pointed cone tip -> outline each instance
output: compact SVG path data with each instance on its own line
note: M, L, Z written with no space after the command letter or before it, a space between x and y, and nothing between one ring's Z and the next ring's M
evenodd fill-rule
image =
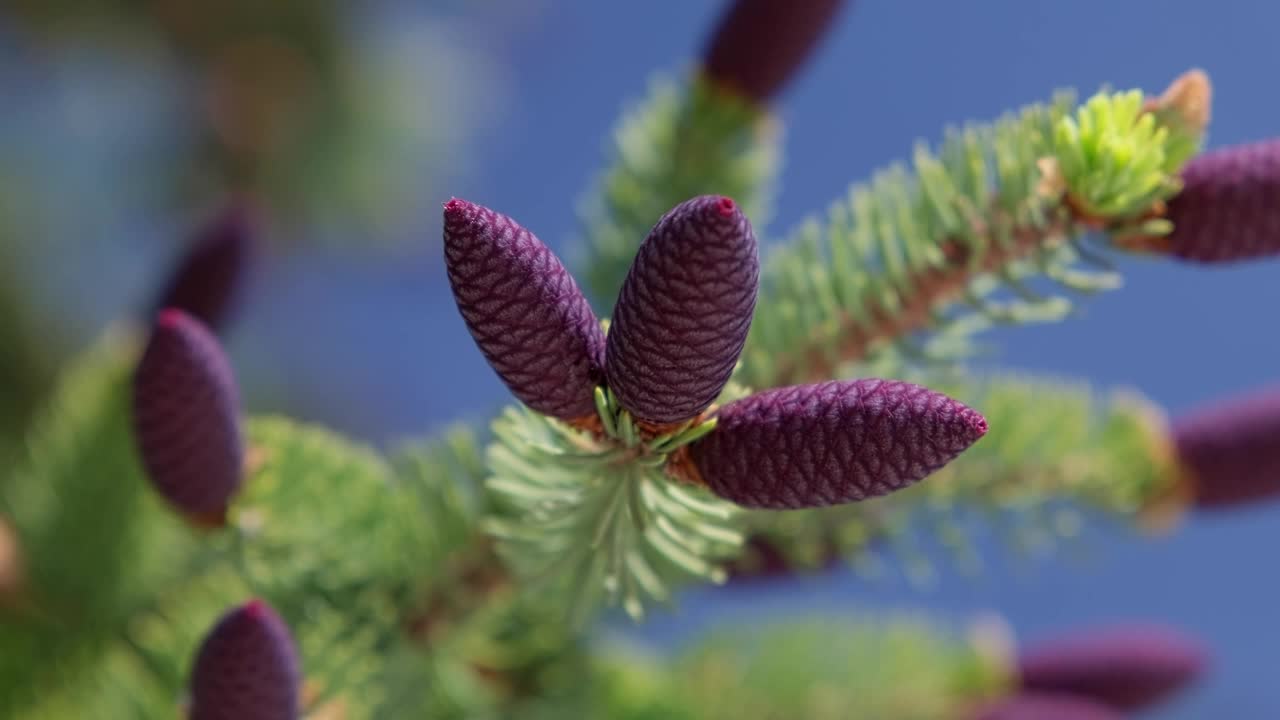
M158 327L165 329L174 329L194 319L193 317L183 310L178 308L169 307L161 310L157 315L156 323Z
M989 429L988 421L982 414L975 410L963 405L962 418L971 432L974 442L986 435Z
M449 200L442 204L445 216L455 216L468 210L477 207L475 204L464 199L455 196L450 198Z
M266 602L259 598L253 598L244 604L242 609L245 615L255 620L263 620L269 618L271 614L270 608Z

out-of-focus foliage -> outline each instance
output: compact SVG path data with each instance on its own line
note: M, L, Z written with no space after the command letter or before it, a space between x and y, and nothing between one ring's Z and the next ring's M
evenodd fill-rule
M1010 682L1008 641L998 620L976 622L966 636L923 617L869 615L857 621L830 619L751 624L740 621L694 641L676 658L658 657L621 644L605 645L593 667L593 674L574 698L533 706L525 717L542 720L560 717L604 717L631 720L774 720L780 718L840 719L857 717L911 720L959 720L987 698L1004 694Z
M479 446L461 427L432 442L407 445L390 460L330 432L279 418L257 418L250 422L251 472L231 511L229 528L214 532L185 527L149 486L138 465L129 421L128 379L139 348L128 332L113 333L66 374L29 440L30 453L18 475L0 493L0 517L10 519L21 557L20 587L0 595L0 716L18 718L79 718L87 706L111 713L105 717L162 717L176 710L186 688L188 664L205 630L226 608L262 596L281 612L297 635L314 708L346 706L346 718L417 717L480 717L576 676L567 666L583 661L557 607L517 595L480 532Z
M467 79L487 74L484 62L449 36L447 24L424 12L397 11L376 4L363 7L323 0L144 3L121 0L90 1L14 2L8 10L10 54L62 81L65 90L83 96L89 89L73 85L90 74L139 96L125 113L162 133L154 138L170 145L161 156L144 145L133 146L128 185L154 208L208 205L230 191L257 197L281 220L304 227L311 238L317 228L339 223L366 243L409 217L432 172L449 159L446 150L464 129ZM152 81L139 83L130 79L139 75ZM84 123L88 118L70 117L71 123Z
M60 365L117 317L139 313L157 291L173 260L185 251L196 221L232 196L245 199L269 219L262 236L278 251L302 253L320 244L386 250L418 235L422 202L441 179L470 172L457 162L470 135L484 128L489 109L502 102L503 81L489 56L460 40L468 17L463 7L297 0L274 2L140 2L133 0L17 0L0 5L0 171L0 386L7 401L0 406L0 466ZM271 379L245 377L264 396L274 395Z

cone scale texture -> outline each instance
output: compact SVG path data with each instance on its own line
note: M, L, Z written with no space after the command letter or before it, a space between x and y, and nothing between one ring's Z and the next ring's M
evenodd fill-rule
M1168 629L1156 627L1132 626L1105 629L1041 644L1022 653L1017 661L1020 686L1026 691L1067 694L1089 699L1117 710L1128 712L1154 705L1193 682L1202 671L1206 663L1204 651L1190 639Z
M594 389L603 382L604 337L598 321L571 275L546 245L510 218L465 200L453 199L444 205L444 251L448 275L459 310L478 347L512 394L535 411L571 422L595 416Z
M226 209L201 230L174 270L155 307L154 312L169 308L181 309L194 316L216 332L222 328L233 310L237 293L244 284L253 261L257 234L250 211L246 206L236 205Z
M191 696L188 720L295 720L300 717L300 665L289 629L273 609L260 600L253 600L225 614L206 637L197 653L191 677Z
M700 481L721 497L747 507L781 509L826 506L862 500L900 490L937 470L979 439L988 428L982 415L950 398L917 385L895 381L864 379L780 388L761 392L720 408L717 429L689 447L689 459Z
M1274 386L1240 397L1234 398L1194 411L1174 422L1173 431L1174 444L1179 458L1189 477L1196 506L1203 508L1229 507L1280 497L1280 386Z
M144 468L152 484L164 498L185 515L205 523L217 525L223 524L228 504L242 482L245 452L240 423L240 409L235 379L228 360L214 335L198 320L178 309L161 311L136 372L133 385L133 418L135 435Z
M843 0L807 0L800 2L784 0L736 0L722 17L709 39L703 55L706 76L719 85L759 103L768 102L794 77L818 44L843 5Z
M749 222L731 198L703 195L676 206L657 223L639 249L615 306L607 341L606 366L609 383L623 407L640 420L655 424L676 424L695 418L712 404L727 383L746 340L758 293L759 269L757 242Z
M1182 173L1184 187L1169 203L1166 217L1173 222L1174 229L1166 239L1168 254L1187 260L1206 263L1242 261L1280 254L1280 137L1270 140L1225 148L1204 153L1190 161Z

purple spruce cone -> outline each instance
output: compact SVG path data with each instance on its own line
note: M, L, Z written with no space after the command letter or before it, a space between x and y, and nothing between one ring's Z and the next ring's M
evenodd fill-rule
M1280 253L1280 137L1269 140L1206 152L1190 161L1182 173L1184 187L1168 204L1167 218L1174 223L1174 229L1167 239L1167 253L1183 259L1207 263L1241 261Z
M706 76L717 84L759 103L767 103L793 78L819 42L844 4L843 0L806 0L799 2L784 0L736 0L722 17L710 38L703 55Z
M1121 715L1107 707L1081 698L1064 695L1032 694L1021 694L995 702L978 712L973 720L1120 720Z
M856 501L893 492L918 481L949 462L987 432L987 422L979 413L942 394L906 382L865 379L778 388L761 392L729 404L718 411L718 428L689 447L689 458L703 483L718 495L745 507L780 509L826 506Z
M1043 643L1019 654L1018 671L1021 688L1033 692L1060 693L1086 698L1124 712L1134 711L1156 704L1194 681L1202 672L1207 662L1205 651L1189 638L1168 628L1149 626L1125 626L1105 629Z
M1280 386L1273 386L1240 397L1232 398L1195 411L1175 421L1172 432L1177 453L1190 479L1196 505L1202 508L1226 507L1254 502L1280 496Z
M571 275L547 246L510 218L486 208L455 198L444 205L444 248L447 270L457 305L477 345L500 378L517 398L539 413L571 421L595 416L594 389L603 382L604 336L597 319Z
M289 629L273 609L261 600L253 600L225 614L205 638L196 657L191 678L191 698L188 720L295 720L300 717L300 665Z
M258 234L252 212L246 205L236 204L225 209L198 232L187 252L182 256L154 308L154 313L169 307L181 309L200 320L215 332L220 331L234 307L237 293L244 282L255 255Z
M174 507L198 522L222 526L229 501L239 488L243 477L244 449L240 425L240 408L235 380L230 364L216 338L200 321L180 310L162 310L135 374L133 386L133 422L142 462L153 485Z
M606 347L606 367L609 383L623 407L640 420L656 424L680 423L696 417L713 403L729 379L746 340L758 293L759 269L757 243L750 223L732 199L719 196L702 196L681 203L661 218L640 247L615 305Z

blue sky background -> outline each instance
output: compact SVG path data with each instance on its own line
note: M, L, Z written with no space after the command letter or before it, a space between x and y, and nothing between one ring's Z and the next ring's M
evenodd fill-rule
M485 80L467 88L475 134L457 149L451 165L421 198L422 223L407 251L388 258L335 249L276 262L232 337L237 364L275 392L266 404L287 404L298 413L380 441L424 433L460 417L482 420L505 399L505 392L472 344L452 304L440 259L438 206L454 194L510 213L565 255L573 254L576 203L605 158L606 140L620 109L642 95L656 70L679 70L691 62L720 3L709 0L630 3L592 0L452 3L456 41L486 61ZM1087 94L1104 84L1157 91L1193 65L1208 70L1216 86L1211 146L1263 139L1279 132L1280 3L1264 1L1078 0L1074 2L863 0L856 2L779 108L789 128L784 186L771 236L776 236L882 165L906 156L916 139L937 139L946 124L990 118L1069 85ZM1090 623L1137 618L1177 623L1213 645L1216 661L1209 681L1155 718L1280 718L1280 584L1270 552L1280 535L1280 503L1270 507L1192 520L1173 537L1152 541L1092 529L1076 553L1021 565L1000 548L987 548L988 572L976 580L943 573L934 589L922 592L893 577L874 584L848 576L759 589L697 593L677 616L659 618L642 631L651 638L675 642L711 622L779 614L844 613L867 607L927 608L960 618L991 609L1002 612L1027 639ZM1101 386L1134 385L1176 413L1215 396L1280 381L1276 312L1280 305L1280 261L1216 269L1125 259L1126 288L1083 303L1080 315L1061 324L996 332L1003 365L1088 378ZM143 274L132 256L70 315L82 325L94 325L143 293ZM408 13L417 3L382 3ZM118 303L102 299L114 282Z

